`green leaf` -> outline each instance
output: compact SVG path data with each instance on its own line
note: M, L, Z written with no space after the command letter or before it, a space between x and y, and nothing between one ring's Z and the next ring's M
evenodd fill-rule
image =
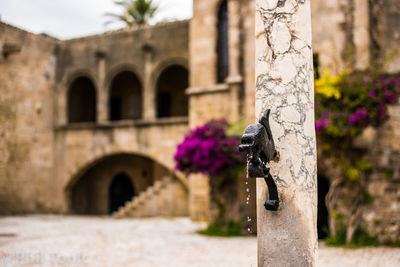
M154 17L159 9L159 7L155 4L154 4L153 0L124 0L120 1L114 1L114 4L119 6L123 8L123 11L119 14L107 13L104 15L112 17L116 20L124 22L127 26L148 24L150 19ZM110 23L112 21L108 21L106 24Z
M346 168L345 173L346 177L352 181L358 181L359 179L360 171L358 169L351 167L347 169Z

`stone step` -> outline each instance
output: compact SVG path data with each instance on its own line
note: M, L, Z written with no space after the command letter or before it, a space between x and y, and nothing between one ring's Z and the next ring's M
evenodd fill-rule
M126 202L124 206L117 211L113 213L113 217L118 218L124 218L163 216L173 216L177 214L180 215L182 214L178 212L174 208L174 188L176 181L170 177L166 176L159 180L154 183L154 185L149 187L131 200Z

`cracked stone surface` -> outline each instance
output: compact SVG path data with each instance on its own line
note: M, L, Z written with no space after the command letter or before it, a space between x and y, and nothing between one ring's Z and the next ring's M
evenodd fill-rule
M159 266L166 267L255 267L257 259L257 237L221 238L200 236L196 231L203 228L205 224L193 222L186 218L172 218L128 219L118 220L107 217L100 217L36 215L32 216L4 217L0 218L0 266L72 266L126 266L149 267ZM318 267L351 267L355 266L372 267L387 267L400 266L400 248L373 248L353 249L331 248L320 244Z
M259 266L315 266L318 246L316 228L317 204L317 190L316 146L314 124L314 96L311 36L311 27L310 0L256 0L256 117L260 117L266 109L271 109L270 123L276 146L280 156L279 161L271 163L271 172L277 184L281 201L280 209L276 212L267 212L263 206L267 193L265 183L261 180L257 182L259 243L258 252Z

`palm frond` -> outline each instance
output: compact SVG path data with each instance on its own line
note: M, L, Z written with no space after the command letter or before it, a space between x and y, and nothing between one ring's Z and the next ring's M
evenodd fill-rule
M154 17L157 12L160 8L155 4L154 4L153 0L118 0L113 3L123 8L122 14L106 13L105 15L113 18L120 21L124 22L127 26L131 26L135 24L139 25L148 24L149 20ZM112 22L107 22L108 24Z

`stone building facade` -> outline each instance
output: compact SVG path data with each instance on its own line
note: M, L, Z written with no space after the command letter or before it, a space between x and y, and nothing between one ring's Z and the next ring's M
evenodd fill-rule
M64 213L107 214L115 211L122 205L120 216L189 215L195 219L207 219L210 207L208 179L197 174L187 178L173 171L173 156L176 146L190 128L214 118L226 118L232 121L243 120L249 123L254 122L254 0L194 0L193 18L189 21L178 21L137 28L129 28L71 40L59 40L43 34L36 35L0 22L0 164L0 213ZM388 71L400 71L400 57L395 53L400 37L400 8L395 0L372 1L364 0L318 1L312 1L313 48L316 67L321 71L339 72L347 68L364 68L372 61L388 59ZM373 136L379 136L379 142L369 139L368 147L377 164L371 182L371 193L376 199L375 205L385 202L384 208L373 208L362 213L362 222L370 233L399 240L400 235L399 200L400 195L399 156L399 105L391 109L391 120ZM328 179L328 186L335 178L329 165L320 165L320 172ZM249 207L238 206L239 211L249 209L255 212L254 203ZM244 183L238 180L238 192L244 192ZM240 193L239 199L244 199L246 194ZM253 182L250 189L255 192Z

